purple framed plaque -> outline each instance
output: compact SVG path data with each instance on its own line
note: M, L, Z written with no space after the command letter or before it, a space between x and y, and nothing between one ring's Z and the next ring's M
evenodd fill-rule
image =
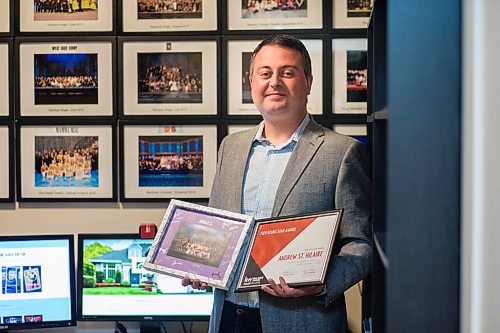
M250 227L253 223L253 217L173 199L171 200L150 251L144 263L144 269L177 277L189 276L193 279L199 279L215 287L227 290L230 283L234 276L234 267L241 255L241 247Z

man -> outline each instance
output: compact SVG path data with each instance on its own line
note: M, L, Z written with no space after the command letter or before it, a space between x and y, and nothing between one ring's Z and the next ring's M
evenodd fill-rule
M278 281L269 280L270 286L262 287L260 292L234 294L234 282L228 293L216 288L209 332L273 332L347 332L346 310L343 292L365 277L369 273L372 250L369 220L371 209L371 185L369 177L369 161L364 146L354 139L336 133L317 124L307 113L306 105L313 81L309 54L303 44L291 35L274 35L263 40L253 53L250 68L250 80L253 101L264 119L258 127L228 136L222 141L219 151L217 168L209 204L210 206L251 215L258 219L299 214L309 214L343 208L344 213L336 240L324 285L291 289L281 277ZM206 284L197 280L191 281L186 276L181 283L185 285L192 283L194 288L204 288Z

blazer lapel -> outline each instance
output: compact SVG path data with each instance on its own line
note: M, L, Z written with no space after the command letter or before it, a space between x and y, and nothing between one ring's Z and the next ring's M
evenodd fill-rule
M277 190L276 196L273 208L272 216L279 216L285 202L289 194L303 173L305 169L323 142L324 131L322 127L314 121L312 117L311 117L310 121L300 137L286 167Z

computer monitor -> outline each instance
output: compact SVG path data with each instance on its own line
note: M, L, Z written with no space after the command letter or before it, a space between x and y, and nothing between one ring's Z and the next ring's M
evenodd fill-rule
M76 326L76 306L74 240L74 235L39 235L37 236L0 236L0 259L1 281L0 304L0 330L10 330Z
M100 320L109 321L139 321L144 322L181 321L208 321L212 309L213 297L213 291L210 287L206 290L195 290L190 287L183 287L179 278L159 274L148 271L143 268L144 261L153 242L153 239L141 239L138 234L79 234L78 238L77 291L77 314L78 320L96 321Z

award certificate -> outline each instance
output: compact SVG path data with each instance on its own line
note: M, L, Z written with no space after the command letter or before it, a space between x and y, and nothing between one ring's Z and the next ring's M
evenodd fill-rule
M234 267L241 257L241 247L249 229L253 224L253 217L182 201L178 200L171 200L144 264L144 269L180 278L188 276L192 279L199 279L204 282L215 287L227 290L234 275Z
M268 277L279 283L279 277L283 277L288 285L296 287L323 284L335 237L342 215L343 210L335 210L317 214L286 217L256 221L252 236L237 286L236 291L244 291L259 290L261 286L268 285Z

